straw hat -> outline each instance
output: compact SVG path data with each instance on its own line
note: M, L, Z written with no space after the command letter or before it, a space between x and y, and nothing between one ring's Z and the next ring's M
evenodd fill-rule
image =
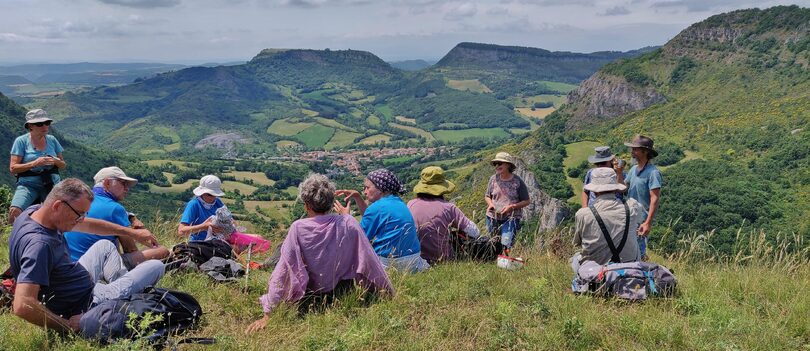
M445 179L444 173L442 167L433 166L423 168L419 181L414 188L414 193L418 194L423 193L438 196L451 193L455 190L455 184Z
M499 162L503 162L515 165L514 157L508 153L506 152L498 152L495 157L491 162L492 163Z
M225 194L221 188L222 183L220 179L213 175L206 175L200 179L199 186L192 191L195 196L201 196L204 194L209 194L218 197L224 196Z

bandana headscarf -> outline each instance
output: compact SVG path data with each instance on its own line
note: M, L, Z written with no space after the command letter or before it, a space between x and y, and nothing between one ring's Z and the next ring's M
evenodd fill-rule
M369 173L367 177L382 193L402 194L406 192L406 187L397 177L394 173L386 169L379 169Z

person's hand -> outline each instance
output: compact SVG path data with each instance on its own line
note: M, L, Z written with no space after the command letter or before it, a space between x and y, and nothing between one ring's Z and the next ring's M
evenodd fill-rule
M612 161L613 168L614 170L617 174L618 175L622 174L624 170L624 165L620 165L619 162L620 161L616 158L615 157Z
M637 235L641 237L646 237L649 233L651 228L651 224L647 222L643 222L639 227L637 231Z
M34 161L34 167L38 167L49 166L53 165L55 161L53 157L49 156L41 156Z
M149 230L145 229L133 229L133 233L132 238L136 241L147 247L157 247L159 244L157 240L154 236Z
M351 213L350 205L348 202L346 206L343 206L339 201L335 201L333 207L336 213L337 213L341 215L346 215Z
M80 330L80 321L83 314L79 314L77 315L71 316L68 320L68 327L74 332L79 332Z
M131 223L131 227L135 229L145 229L145 225L138 219L135 217L133 217L130 223Z
M209 227L211 230L213 234L225 234L225 228L220 226L214 225L210 225Z
M349 190L343 189L341 190L336 190L335 195L338 196L342 196L344 197L344 201L348 201L350 199L355 199L353 200L362 199L361 195L358 191L354 190Z
M267 314L265 314L262 318L255 321L248 326L245 331L245 334L249 334L265 328L269 320L269 318Z
M512 205L508 205L506 206L505 206L501 209L500 214L504 215L509 213L513 210L514 206Z

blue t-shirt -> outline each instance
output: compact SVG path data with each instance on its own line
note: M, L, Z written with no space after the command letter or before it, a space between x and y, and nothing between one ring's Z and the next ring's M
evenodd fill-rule
M126 227L130 227L131 223L128 217L128 213L122 205L114 199L107 193L94 191L95 195L94 199L87 214L87 218L94 218L117 224ZM72 231L64 233L68 246L71 259L76 261L94 244L100 240L108 240L117 246L118 242L117 236L107 236L97 235L86 233Z
M17 283L28 283L40 285L39 300L51 311L65 318L85 312L92 302L94 283L89 273L77 262L72 261L69 256L64 236L57 231L46 228L29 217L42 206L34 205L23 211L21 215L15 221L9 241L9 259L12 273L15 277Z
M48 155L55 157L64 151L63 147L55 137L51 135L46 135L46 148L43 150L36 150L30 140L30 134L25 134L16 138L12 146L10 154L22 157L21 163L28 163L40 157ZM42 186L41 176L29 176L27 177L20 177L18 181L19 185ZM60 180L59 174L52 174L51 177L54 184L58 183ZM36 172L44 171L44 167L35 167L30 170Z
M652 164L648 163L639 173L638 166L633 166L625 179L625 183L628 187L627 194L628 197L636 200L644 207L644 220L646 220L650 205L650 191L654 189L659 189L662 185L662 176L659 170Z
M187 203L181 218L180 223L191 226L200 224L206 221L210 217L215 215L217 209L224 206L220 199L216 198L215 202L210 209L206 209L203 205L203 201L200 197L195 197ZM207 235L207 231L201 231L196 233L191 233L189 241L204 241Z
M372 203L366 210L362 217L360 224L378 256L394 258L420 253L420 244L418 240L415 222L405 203L398 197L394 195L388 195Z
M584 191L588 192L588 206L592 205L595 202L596 198L596 193L585 190ZM592 172L594 168L592 168L588 170L586 174L583 182L583 186L589 184L591 181L591 172ZM623 194L619 192L616 192L616 198L621 201L623 198ZM626 177L626 172L622 174Z

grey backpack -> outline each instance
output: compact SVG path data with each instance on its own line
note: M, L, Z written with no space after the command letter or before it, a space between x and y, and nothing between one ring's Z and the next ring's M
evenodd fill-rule
M634 301L644 300L650 297L670 297L675 294L677 282L676 278L668 268L654 263L644 262L614 263L602 266L593 261L585 261L580 266L572 283L572 289L576 294L589 293L607 297L614 296L623 299Z

